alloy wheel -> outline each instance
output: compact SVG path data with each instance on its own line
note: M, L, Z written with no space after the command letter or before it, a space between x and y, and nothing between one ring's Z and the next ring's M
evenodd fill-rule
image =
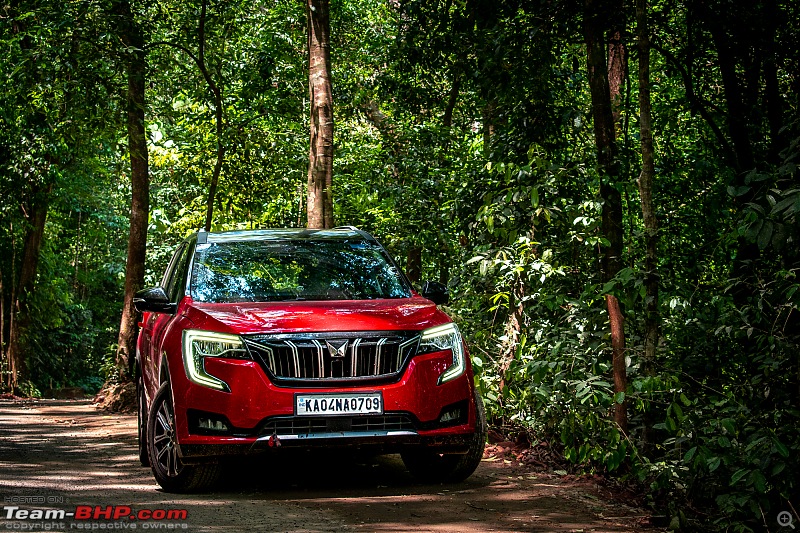
M183 467L177 453L177 442L175 432L174 414L168 397L162 397L162 400L157 410L153 438L153 447L155 454L155 458L150 458L156 462L164 474L170 477L177 477L180 473Z

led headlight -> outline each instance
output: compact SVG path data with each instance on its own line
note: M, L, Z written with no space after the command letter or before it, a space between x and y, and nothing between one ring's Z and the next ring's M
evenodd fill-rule
M211 357L249 359L248 354L239 336L235 335L199 330L184 330L182 340L183 359L187 377L193 382L210 388L230 392L229 386L223 381L207 373L204 366L205 358Z
M439 384L452 380L463 374L465 367L465 355L461 336L457 327L453 322L439 326L433 327L422 332L418 353L426 353L438 351L449 350L452 352L452 364L443 372L439 378Z

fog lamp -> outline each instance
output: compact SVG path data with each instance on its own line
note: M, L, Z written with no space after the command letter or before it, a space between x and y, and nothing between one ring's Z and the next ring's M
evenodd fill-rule
M467 401L461 401L459 402L445 406L440 413L440 415L437 420L440 426L451 426L465 423L467 420L469 407Z
M200 429L210 430L214 431L227 432L229 429L225 423L220 420L214 420L207 418L199 418L197 427Z

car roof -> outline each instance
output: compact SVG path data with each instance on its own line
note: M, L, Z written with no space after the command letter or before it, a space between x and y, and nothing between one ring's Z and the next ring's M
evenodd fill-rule
M246 241L285 240L325 240L338 241L352 239L375 241L374 237L365 232L353 227L348 226L329 229L318 229L296 228L245 230L239 230L219 232L198 232L198 243L206 242L211 243Z

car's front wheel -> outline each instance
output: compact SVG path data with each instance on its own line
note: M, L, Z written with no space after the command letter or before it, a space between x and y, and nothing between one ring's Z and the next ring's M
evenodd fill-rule
M487 426L483 401L476 389L474 396L477 416L476 430L470 441L469 450L464 454L448 454L426 449L416 450L409 450L401 453L404 464L412 475L417 479L425 483L460 482L470 476L478 467L482 458L487 435Z
M210 463L195 465L183 465L178 454L176 427L172 396L169 382L165 382L160 388L152 403L148 414L147 427L147 443L151 468L158 484L166 491L180 493L201 491L209 488L218 480L220 472L220 466L216 463Z

